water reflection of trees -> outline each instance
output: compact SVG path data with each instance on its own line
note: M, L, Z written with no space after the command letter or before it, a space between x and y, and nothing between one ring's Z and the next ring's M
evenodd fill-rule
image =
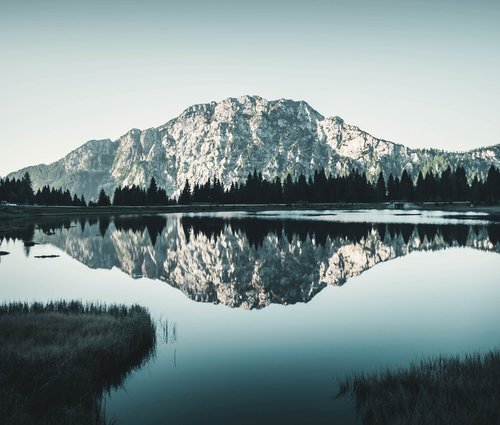
M202 234L210 240L217 240L225 232L239 233L245 236L251 246L257 248L261 246L268 235L273 235L279 238L285 237L290 244L294 239L304 242L308 239L314 240L316 245L325 246L327 240L341 239L353 243L358 243L376 230L381 240L402 238L406 245L415 234L422 240L433 241L438 237L448 245L465 246L471 234L475 236L486 235L493 245L500 243L500 223L470 225L472 224L420 224L398 223L356 223L300 220L292 219L265 219L253 217L236 218L185 216L180 219L183 232L187 241ZM161 236L167 224L167 219L163 216L131 216L115 217L104 216L100 217L60 218L44 219L2 228L0 232L0 241L19 240L26 242L33 241L37 230L48 236L52 236L59 231L76 227L83 233L86 227L98 225L98 234L104 238L111 224L119 231L143 234L147 230L153 247Z
M19 222L20 221L9 222L7 221L2 223L0 227L0 243L4 240L8 241L11 240L20 240L24 242L29 242L33 241L35 233L38 230L47 235L54 235L58 231L74 227L78 224L74 219L68 218L52 218L50 219L42 219Z
M496 245L500 240L500 224L479 225L461 224L421 224L399 223L358 223L294 220L282 220L251 218L234 218L200 217L182 217L182 226L185 236L189 240L190 235L198 236L202 234L209 239L220 237L225 231L239 232L245 235L249 243L257 248L262 245L266 237L270 234L280 237L286 237L290 244L294 238L303 242L309 239L314 240L317 245L324 246L328 240L341 239L353 243L358 243L374 231L378 233L381 240L386 240L387 235L391 240L401 238L407 245L416 232L421 241L434 241L438 236L448 245L466 246L471 233L477 238L480 234L487 234L491 244Z
M464 246L496 252L500 251L500 224L459 224L351 223L327 221L247 217L157 216L126 216L122 217L92 217L58 221L54 218L10 228L0 233L0 239L21 239L27 247L30 241L52 244L91 268L109 269L116 267L134 278L145 277L162 280L179 289L190 298L198 302L222 303L231 307L262 308L272 303L287 305L310 300L327 285L343 285L349 278L357 275L381 262L405 255L416 250L438 250L456 246ZM165 336L170 339L176 332L168 327Z
M114 224L117 230L122 231L131 231L135 233L143 233L147 230L153 246L156 244L157 239L163 232L167 223L165 216L145 216L137 217L129 216L131 217L124 216L126 217L118 217L114 219Z
M22 223L4 224L3 228L0 228L0 243L4 240L20 240L24 242L29 242L34 240L36 230L48 236L52 236L65 229L79 227L82 234L83 234L87 226L92 227L98 224L99 235L104 238L105 237L111 223L114 223L116 229L120 231L131 231L135 233L143 233L146 229L154 246L158 237L162 234L167 222L166 218L162 216L146 216L124 217L95 216L91 217L67 218L45 218Z
M191 233L195 236L203 233L208 239L217 238L226 230L233 232L239 232L245 235L251 245L255 247L261 246L266 237L270 234L280 237L284 235L290 243L294 238L304 241L308 238L314 238L318 244L324 245L327 237L334 238L343 238L352 242L359 242L372 229L372 225L367 223L347 223L316 221L292 220L279 220L255 218L234 218L200 217L182 217L182 226L187 239Z

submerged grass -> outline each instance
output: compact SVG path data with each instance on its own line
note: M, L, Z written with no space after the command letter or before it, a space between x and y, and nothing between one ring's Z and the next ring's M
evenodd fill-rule
M362 419L364 425L393 425L397 424L414 425L452 424L457 425L498 425L500 420L500 352L496 351L485 354L475 354L462 357L438 357L412 364L409 368L395 371L387 371L372 375L356 374L346 379L340 384L339 397L352 396L355 402L356 408Z
M38 303L13 303L0 305L0 423L12 425L51 424L99 424L104 422L101 405L104 392L120 385L130 372L144 363L153 354L156 341L156 329L147 310L138 306L110 306L61 301L44 304Z

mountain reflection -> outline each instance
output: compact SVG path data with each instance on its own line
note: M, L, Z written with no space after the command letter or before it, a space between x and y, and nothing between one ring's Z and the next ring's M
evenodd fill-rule
M327 285L341 285L350 277L355 276L381 262L405 255L413 251L432 251L455 247L468 247L500 253L500 225L433 224L353 223L246 217L150 216L68 220L48 220L0 232L0 240L16 239L54 245L89 267L109 269L116 267L135 278L144 277L162 280L182 291L193 300L249 309L262 308L272 303L285 304L307 302Z

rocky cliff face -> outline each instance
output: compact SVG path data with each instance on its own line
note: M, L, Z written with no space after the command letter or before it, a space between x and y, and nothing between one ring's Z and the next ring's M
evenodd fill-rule
M30 173L36 190L45 184L67 189L78 194L83 193L88 199L95 198L101 187L111 193L117 185L146 185L153 176L169 195L178 196L186 179L192 184L203 183L217 176L227 188L232 182L242 181L255 169L269 179L279 176L284 179L288 173L297 176L301 173L308 175L323 167L327 173L338 174L347 173L354 167L373 178L381 171L399 176L405 168L415 177L419 170L440 172L449 165L453 168L462 163L471 175L485 176L490 165L500 166L500 145L459 153L446 152L432 149L415 149L374 137L355 126L347 124L339 117L325 118L305 102L282 99L269 101L257 96L244 96L190 107L180 115L160 127L143 130L133 129L115 141L108 140L90 141L65 157L49 165L38 165L13 172L10 177L21 177L26 171Z

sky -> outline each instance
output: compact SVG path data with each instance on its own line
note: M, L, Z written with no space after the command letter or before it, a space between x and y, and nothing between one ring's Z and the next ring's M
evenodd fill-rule
M500 143L500 1L416 1L366 0L338 1L204 0L176 1L126 0L46 1L0 0L0 176L28 165L53 162L90 139L117 138L132 128L147 128L163 124L191 105L247 94L258 95L270 100L282 98L304 100L324 116L338 116L375 136L414 147L433 147L458 151Z

